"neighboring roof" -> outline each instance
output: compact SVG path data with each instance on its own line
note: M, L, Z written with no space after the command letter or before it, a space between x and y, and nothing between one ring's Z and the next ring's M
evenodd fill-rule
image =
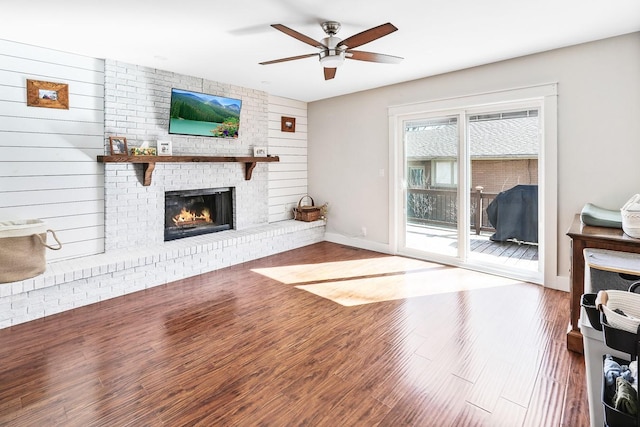
M477 121L471 122L469 127L470 137L470 154L472 159L529 158L537 158L539 149L539 117L524 117L519 118ZM442 158L457 158L457 127L453 125L426 126L420 130L406 131L407 157L413 160L426 160Z

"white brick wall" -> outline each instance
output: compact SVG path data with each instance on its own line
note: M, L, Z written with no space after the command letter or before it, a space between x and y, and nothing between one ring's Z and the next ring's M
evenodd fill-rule
M111 135L125 136L129 146L139 146L145 141L154 142L158 139L172 139L174 154L209 155L247 155L252 153L252 146L266 146L268 141L267 129L268 125L268 94L265 92L150 68L111 60L105 60L105 132L107 137ZM174 135L168 135L168 125L171 88L183 89L234 98L243 100L238 138L220 138ZM108 138L105 138L105 150L108 150Z
M263 92L135 65L105 60L105 151L108 144L108 136L125 136L129 147L138 146L148 140L153 147L157 140L172 139L174 155L252 155L253 146L267 146L268 108L268 94ZM267 164L258 164L250 181L244 180L244 163L158 163L155 169L151 186L142 186L142 166L130 164L105 164L105 251L161 243L164 239L164 191L228 187L235 187L235 208L234 227L239 230L267 223L269 219ZM173 135L167 134L171 88L177 88L242 99L239 137L235 139Z
M235 187L235 207L234 226L238 231L268 222L267 172L266 163L258 164L254 170L252 179L247 182L244 178L244 163L207 163L203 164L163 163L156 164L151 186L145 187L140 183L142 171L141 165L109 163L105 165L105 247L107 252L116 249L130 248L163 242L164 238L164 191L208 188Z
M242 231L231 230L207 235L193 237L142 248L118 251L49 264L45 274L19 282L0 284L0 329L58 313L71 309L130 293L270 255L316 243L324 240L325 225L322 221L307 223L292 220L265 225Z
M291 220L269 223L269 164L257 164L250 181L244 180L244 163L156 164L151 187L142 186L142 165L110 163L104 165L105 253L49 263L44 274L24 281L0 284L0 329L100 301L318 242L324 240L325 222L305 223ZM269 126L269 101L266 93L138 66L107 60L105 64L105 154L109 135L126 136L129 147L141 145L143 141L172 140L175 155L251 155L253 146L268 146ZM164 242L164 191L235 186L235 229L217 233ZM230 139L167 135L171 87L186 89L243 99L239 139ZM301 176L277 178L295 195L306 189L306 166ZM302 153L291 153L278 145L288 163L301 163ZM289 182L304 179L301 187Z

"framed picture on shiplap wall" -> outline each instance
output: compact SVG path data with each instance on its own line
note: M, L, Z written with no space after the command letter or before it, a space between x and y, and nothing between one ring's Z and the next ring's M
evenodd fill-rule
M61 250L47 252L47 263L104 253L104 166L96 161L96 157L109 152L108 143L105 151L104 110L104 60L57 51L0 39L0 61L2 70L0 74L0 104L5 106L0 119L0 212L1 218L30 219L35 215L56 233L63 245ZM27 104L28 93L27 84L33 90L41 90L39 102L50 101L64 105L47 107ZM52 87L45 84L28 84L26 80L62 85ZM53 93L45 91L55 91L55 99L49 99Z
M68 85L63 83L57 83L27 79L27 106L64 109L69 109L69 104Z

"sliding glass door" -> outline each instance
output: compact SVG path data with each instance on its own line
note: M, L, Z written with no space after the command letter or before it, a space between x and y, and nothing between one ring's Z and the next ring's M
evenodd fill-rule
M419 257L537 281L541 275L538 256L540 246L538 216L539 205L538 162L541 138L539 105L524 104L463 109L440 114L436 113L413 115L402 120L402 185L404 200L402 232L399 247L402 252Z
M471 227L469 231L469 248L466 258L469 263L488 265L510 272L535 275L539 269L539 224L538 217L539 205L538 166L541 134L539 121L540 111L537 107L528 107L512 110L490 110L467 115L467 141L469 149L470 185L468 190L470 195L469 212Z
M458 228L459 188L459 125L460 121L458 116L436 116L409 120L404 123L405 161L405 175L404 179L406 195L405 234L405 246L410 249L450 257L457 257L459 238Z

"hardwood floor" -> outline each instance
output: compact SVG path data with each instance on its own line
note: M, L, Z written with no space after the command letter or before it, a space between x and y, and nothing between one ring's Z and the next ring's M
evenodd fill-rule
M524 283L456 292L456 269L451 269L451 292L346 307L295 287L313 282L367 276L362 261L367 259L372 271L401 281L410 280L411 271L380 271L374 268L387 256L325 242L85 307L0 331L0 426L184 426L492 426L588 426L588 408L583 357L565 350L565 335L569 317L569 294ZM271 268L307 264L296 280L278 281L263 273ZM357 260L358 270L351 269L349 261Z

